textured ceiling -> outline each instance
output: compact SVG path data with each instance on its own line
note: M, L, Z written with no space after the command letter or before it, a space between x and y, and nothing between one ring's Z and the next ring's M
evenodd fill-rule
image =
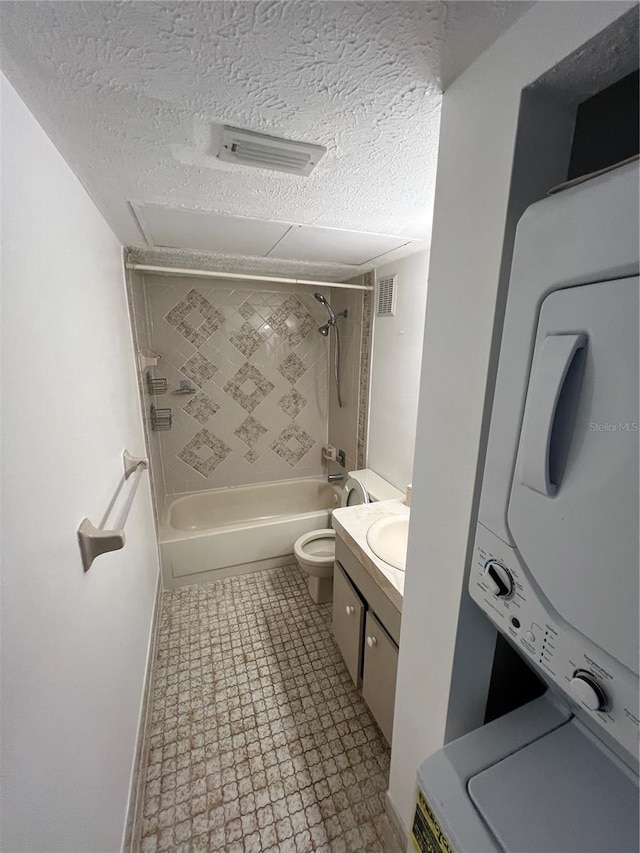
M192 209L428 239L434 193L441 85L456 76L532 4L522 3L341 2L264 0L257 2L1 2L2 61L5 72L78 175L121 240L129 246L146 246L128 202L154 202ZM329 149L309 178L221 163L210 152L221 123L319 144Z

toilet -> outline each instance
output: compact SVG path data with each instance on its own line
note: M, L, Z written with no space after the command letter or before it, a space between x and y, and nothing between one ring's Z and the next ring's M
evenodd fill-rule
M313 601L319 604L332 601L333 590L333 571L335 556L335 531L329 527L305 533L294 543L294 554L299 567L306 577L308 589ZM350 472L342 490L340 505L343 507L354 506L380 500L403 499L404 494L382 478L369 468Z

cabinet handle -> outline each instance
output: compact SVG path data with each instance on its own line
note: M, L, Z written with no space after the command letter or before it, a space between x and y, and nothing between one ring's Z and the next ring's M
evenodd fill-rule
M350 616L354 614L355 610L354 606L348 605L345 608L346 614Z
M367 639L367 644L369 648L371 648L377 645L377 638L374 636L368 636Z

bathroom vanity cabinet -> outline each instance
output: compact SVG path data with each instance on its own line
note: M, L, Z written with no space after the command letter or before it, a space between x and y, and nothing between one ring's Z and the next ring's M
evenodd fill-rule
M355 685L361 688L363 697L386 739L391 744L401 615L386 593L338 535L336 539L336 561L334 569L333 616L333 633Z

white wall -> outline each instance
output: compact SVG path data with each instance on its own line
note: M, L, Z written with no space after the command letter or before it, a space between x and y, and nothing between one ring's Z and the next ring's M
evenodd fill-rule
M429 258L429 251L423 251L375 270L377 280L397 274L396 309L395 316L376 317L374 304L374 323L370 391L370 410L367 465L402 491L412 480L422 352Z
M127 545L122 551L100 557L84 575L75 528L86 514L97 525L121 476L121 450L145 453L119 243L74 175L9 84L2 77L2 359L3 363L2 580L2 849L9 851L117 851L121 845L135 744L158 568L148 479L145 475L126 527Z
M505 236L522 210L541 192L554 171L544 163L554 161L554 153L536 145L518 153L515 148L522 90L633 6L629 3L538 3L509 30L446 91L443 98L435 206L413 483L414 489L401 640L389 797L407 829L411 824L414 803L416 765L451 738L481 723L494 634L464 591L465 567L475 520L479 462L486 423L485 397L494 367L492 336L495 316L504 294L499 293ZM512 170L515 154L520 158L517 192L513 193Z

